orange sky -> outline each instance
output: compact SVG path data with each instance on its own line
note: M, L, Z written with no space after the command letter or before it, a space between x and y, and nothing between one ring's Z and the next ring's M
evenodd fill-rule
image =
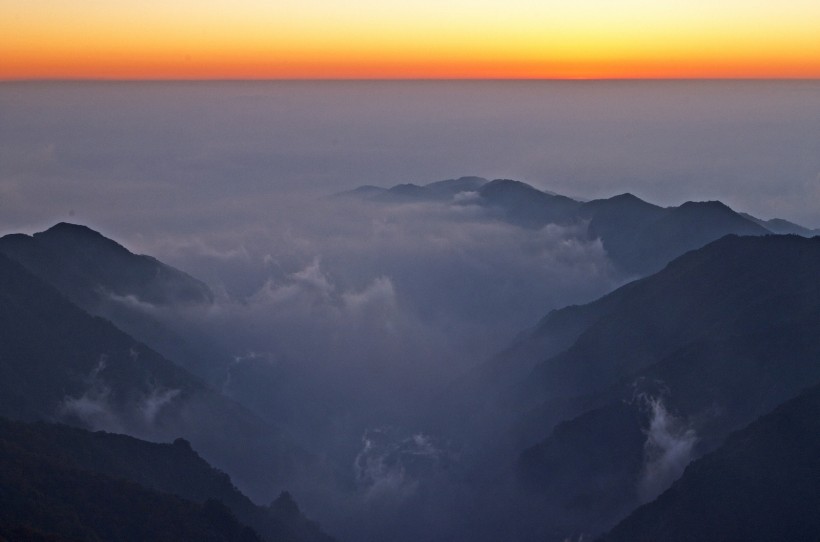
M78 0L0 0L0 79L63 78L161 79L282 78L610 78L725 77L729 78L820 77L820 1L816 0L520 0L418 0L413 2L392 0Z

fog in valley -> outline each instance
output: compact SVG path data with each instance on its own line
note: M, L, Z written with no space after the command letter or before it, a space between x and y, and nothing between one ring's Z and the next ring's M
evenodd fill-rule
M820 115L818 82L505 82L53 83L0 84L0 230L4 233L41 231L58 222L84 224L139 254L148 254L205 282L213 294L209 300L168 304L106 292L109 314L142 315L180 341L134 334L142 319L127 331L278 429L311 459L308 467L281 484L236 484L256 501L266 504L287 487L308 515L339 540L423 540L496 539L499 516L525 531L531 514L512 481L517 452L546 439L561 416L539 430L541 412L585 412L575 404L502 401L517 417L452 407L477 368L528 336L551 310L592 302L641 275L616 263L585 220L525 225L482 204L477 190L457 191L448 197L391 199L344 193L363 185L425 184L469 175L516 180L583 202L629 192L662 208L712 199L764 220L779 217L813 228L820 226ZM702 439L691 420L673 410L677 395L666 392L637 395L633 403L644 419L636 460L638 501L650 502L680 476ZM144 436L165 407L185 395L177 388L157 386L141 395L138 424L110 413L102 357L85 377L85 392L67 398L58 414L96 429ZM253 455L253 442L236 443ZM595 408L609 403L591 394ZM215 464L232 476L233 464Z

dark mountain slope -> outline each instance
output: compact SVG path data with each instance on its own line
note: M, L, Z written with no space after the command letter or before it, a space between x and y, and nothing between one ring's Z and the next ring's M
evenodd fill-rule
M641 273L659 270L668 262L687 251L698 248L726 234L747 235L764 235L771 232L765 228L745 218L719 201L691 202L667 209L662 217L649 223L635 235L632 242L636 249L611 254L614 260L629 270ZM633 266L630 270L626 265Z
M90 316L15 262L0 254L0 415L26 420L61 420L85 427L125 433L153 440L171 440L179 436L187 438L213 463L232 472L246 490L258 491L257 496L265 496L285 482L288 476L305 457L273 428L259 420L239 405L210 390L197 379L101 318Z
M728 337L716 333L708 339L686 348L660 363L612 388L609 392L587 399L588 404L604 404L595 410L597 419L586 413L558 425L548 438L523 453L518 463L519 477L532 496L563 509L563 520L569 525L569 514L576 514L575 530L596 533L639 503L653 497L677 476L687 461L713 449L724 439L727 433L742 426L798 393L808 382L820 382L820 343L814 330L820 326L820 309L813 316L766 330ZM649 432L653 423L670 423L668 431L657 435L669 448L657 450L670 462L656 480L647 478ZM584 502L580 509L572 503ZM608 420L603 427L598 419Z
M580 202L564 196L550 194L539 190L525 183L507 179L496 179L481 187L479 193L481 197L480 203L489 209L493 214L509 222L525 227L540 228L547 224L568 224L574 222L575 216L581 206Z
M820 234L820 230L816 229L810 229L786 220L777 218L766 220L760 219L746 213L739 213L744 217L776 234L794 234L809 237Z
M203 506L210 500L217 500L226 505L242 523L252 526L266 541L329 541L330 539L296 510L294 514L285 510L283 503L290 499L286 494L268 508L257 507L234 487L227 475L208 465L184 440L178 439L173 445L150 443L126 436L100 432L94 433L66 426L41 423L27 424L0 419L0 442L30 458L80 472L129 481L148 489L174 495Z
M150 490L133 483L74 468L49 457L31 453L14 442L1 439L0 447L0 540L19 541L88 541L125 542L197 540L213 542L251 542L261 540L252 530L241 525L224 505L217 501L196 504L171 495Z
M211 348L200 348L188 343L170 327L157 321L146 308L180 306L212 303L214 298L210 289L202 282L149 256L133 254L121 245L84 226L65 223L60 223L45 231L33 235L13 234L0 238L0 252L21 264L36 276L50 284L76 304L91 314L111 320L119 327L185 367L210 380L211 366L218 367L226 363L228 356ZM223 373L215 368L221 378Z
M521 397L510 391L518 389L537 365L544 360L561 353L571 346L588 327L616 308L635 282L627 285L604 297L586 305L575 305L552 311L547 315L531 330L521 335L510 347L494 356L451 384L430 408L429 423L443 431L465 438L482 440L507 430L513 425L520 422L522 412L541 399L540 395L528 398ZM578 406L552 404L548 407L557 418L563 406L569 406L572 412L577 412ZM513 447L519 443L519 438L510 434ZM441 410L449 413L447 417L440 416ZM537 434L536 439L544 436L542 432ZM540 426L542 422L540 418L535 423ZM532 444L532 438L523 440ZM499 444L505 439L497 439Z
M656 500L638 509L600 540L604 542L681 541L769 541L773 540L810 541L820 540L820 388L814 387L759 419L748 427L731 435L720 448L689 465L681 478Z
M2 399L2 414L28 420L58 416L66 398L78 397L93 387L93 378L106 377L106 398L112 402L112 407L120 407L150 392L149 382L156 388L195 394L205 389L200 382L121 332L108 322L85 313L52 288L15 263L0 254L0 348Z
M639 273L643 270L644 262L638 259L642 247L635 241L643 232L667 213L666 209L653 205L627 193L609 198L587 202L580 208L580 216L589 221L587 232L590 238L600 238L609 257L622 268L631 273Z
M719 327L723 334L747 333L752 319L768 323L770 311L795 319L800 311L812 307L813 273L820 272L820 266L814 257L818 241L798 237L757 237L741 238L730 236L680 258L655 275L626 285L592 303L551 312L535 328L507 350L495 356L452 385L433 410L445 409L455 414L452 431L467 433L479 428L491 434L532 409L536 409L519 421L513 440L530 444L538 440L557 422L580 412L580 408L604 405L598 398L590 400L589 396L607 390L625 378L637 378L640 371L657 363ZM720 343L720 336L710 339Z
M767 323L770 310L779 309L791 312L777 316L795 318L795 311L811 309L810 301L820 294L815 278L820 271L820 238L807 239L795 236L738 237L728 236L697 251L690 252L671 263L661 272L632 284L610 296L608 310L583 332L569 349L540 363L522 386L543 396L575 395L602 389L621 378L657 362L685 345L705 336L716 326L723 326L728 334L734 325L739 333L747 330L749 325ZM790 302L802 300L797 306Z
M728 237L678 259L660 273L629 286L628 295L613 293L611 299L624 296L621 305L590 327L568 351L554 358L572 369L553 373L549 395L560 389L561 377L570 389L588 390L582 383L607 372L612 383L573 401L579 413L594 406L596 415L582 414L557 426L549 437L523 453L518 463L518 474L531 499L543 500L545 506L557 510L568 535L601 531L642 500L652 498L678 475L687 461L713 449L731 432L796 395L808 383L820 382L820 284L820 238L806 239L794 236ZM528 420L531 433L559 422L553 400L546 400L541 412ZM646 344L625 333L632 325L645 334ZM651 323L634 317L646 311L653 315ZM613 324L612 336L600 331ZM643 366L634 360L657 360ZM661 443L652 453L653 437ZM667 310L651 305L656 301ZM614 336L623 335L622 345ZM636 351L640 357L629 360Z
M213 294L205 284L192 277L149 256L135 255L122 246L85 226L64 223L60 223L45 231L33 235L13 234L0 238L0 251L16 260L62 292L82 307L90 307L99 302L100 297L108 295L123 297L133 296L136 300L156 305L187 303L209 303L213 301Z

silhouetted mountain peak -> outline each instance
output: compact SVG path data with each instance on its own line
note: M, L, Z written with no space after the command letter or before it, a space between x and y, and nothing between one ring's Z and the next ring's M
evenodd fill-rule
M50 244L63 243L71 243L75 246L79 244L85 247L92 246L112 250L129 252L124 246L94 230L87 226L65 222L61 222L42 232L34 233L32 237L41 242L45 242Z
M628 227L631 223L659 217L663 209L640 198L630 193L624 193L609 198L592 200L583 204L581 208L581 214L586 217L598 218L599 223L602 220L615 220L618 228ZM634 213L642 213L635 216Z
M613 202L631 204L641 204L652 205L631 193L627 192L625 193L619 194L612 197L608 199Z
M489 197L495 195L507 193L508 194L531 195L537 194L540 195L549 195L526 183L510 179L494 179L483 186L481 190L482 196Z
M496 179L482 186L478 192L484 204L495 214L504 220L528 228L540 228L549 223L560 224L567 224L573 222L582 203L567 197L549 194L523 182L507 179Z
M575 227L579 231L586 231L588 239L599 239L607 255L619 270L636 275L644 275L657 271L674 258L690 250L696 249L726 234L755 235L794 233L808 237L818 232L778 219L764 221L735 211L721 201L688 201L677 207L662 207L648 202L629 192L606 198L583 202L565 196L542 190L517 180L500 178L489 181L479 177L462 177L423 185L405 184L386 189L365 186L343 194L368 200L397 203L425 201L451 201L459 192L476 192L480 197L470 199L469 204L482 206L486 216L529 229L538 229L550 224Z
M704 212L704 211L715 212L720 212L726 214L737 214L728 206L722 202L717 200L711 200L707 201L688 201L673 209L675 211L679 213Z
M726 233L735 233L743 235L762 235L770 233L765 227L745 217L722 202L714 201L688 201L677 207L670 208L667 220L672 221L690 221L692 229L702 229L708 226L715 226L719 225L736 229Z
M473 192L477 191L488 182L487 179L474 176L466 176L455 179L451 179L430 183L423 186L430 196L438 199L443 198L451 198L459 193L466 192Z
M35 234L45 236L58 234L61 235L81 235L99 238L109 240L96 231L85 225L64 222L60 222L46 230Z
M745 218L767 229L776 234L795 234L803 236L813 236L819 234L820 230L816 229L811 229L780 218L776 218L765 220L758 218L747 213L739 213Z
M748 219L735 211L725 204L719 201L707 201L699 202L689 201L675 208L670 208L667 217L657 225L677 229L684 228L688 230L707 232L712 228L723 228L728 230L724 233L733 233L743 235L764 235L770 233L766 228Z
M10 235L0 238L0 250L49 283L87 310L96 314L100 302L110 293L119 296L133 296L140 300L155 304L182 303L209 303L213 301L213 295L207 285L185 273L148 256L133 254L127 248L86 226L62 222L46 230L30 236L20 235Z

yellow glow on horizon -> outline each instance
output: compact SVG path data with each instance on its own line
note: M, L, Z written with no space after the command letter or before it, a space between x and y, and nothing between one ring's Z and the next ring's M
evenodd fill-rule
M720 0L577 0L573 2L522 0L439 0L400 1L352 0L345 2L329 0L200 0L159 1L155 0L0 0L0 78L195 78L583 78L650 77L820 77L820 3L816 0Z

